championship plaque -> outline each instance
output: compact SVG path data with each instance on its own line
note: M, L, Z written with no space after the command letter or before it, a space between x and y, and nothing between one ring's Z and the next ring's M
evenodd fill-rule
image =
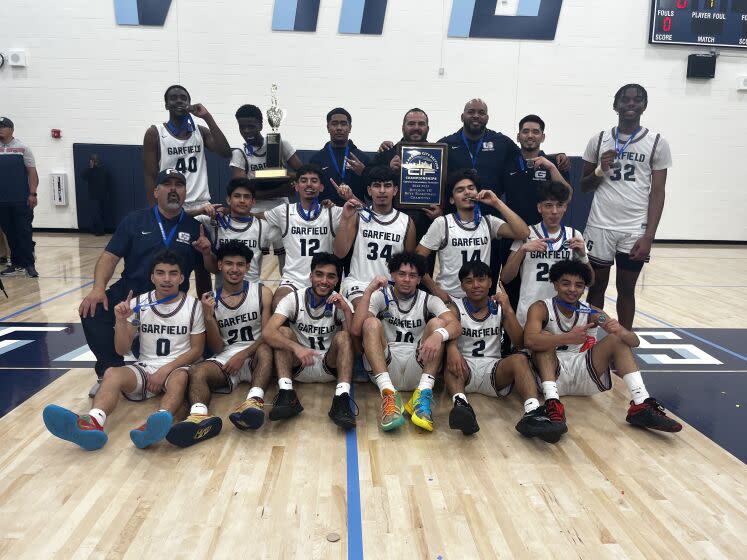
M282 147L281 140L281 135L277 131L280 125L284 115L283 110L278 107L277 98L277 85L272 83L271 94L271 104L266 113L268 121L273 131L266 135L266 144L267 148L266 157L266 168L255 171L255 179L280 178L284 178L288 177L287 171L283 165L281 154Z
M400 183L397 203L397 207L406 209L426 207L432 205L442 205L444 201L448 148L447 144L435 143L424 143L412 142L401 144L400 155L401 160Z

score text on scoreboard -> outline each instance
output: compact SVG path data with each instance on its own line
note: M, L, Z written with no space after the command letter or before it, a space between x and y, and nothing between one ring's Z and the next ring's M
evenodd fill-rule
M652 0L651 7L649 43L658 44L698 45L705 46L747 48L747 0Z

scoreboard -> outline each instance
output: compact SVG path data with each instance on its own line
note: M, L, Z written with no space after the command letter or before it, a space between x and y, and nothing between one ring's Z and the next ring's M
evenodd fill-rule
M652 0L651 9L649 43L660 44L698 45L702 46L747 48L747 0Z

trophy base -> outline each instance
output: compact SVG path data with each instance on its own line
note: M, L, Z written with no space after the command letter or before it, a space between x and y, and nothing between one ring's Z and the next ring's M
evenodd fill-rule
M290 179L290 176L285 168L267 168L265 169L256 170L254 175L256 179L281 178L286 178Z

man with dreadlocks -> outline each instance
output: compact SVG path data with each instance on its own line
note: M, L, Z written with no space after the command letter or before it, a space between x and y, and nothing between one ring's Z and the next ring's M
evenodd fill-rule
M581 187L584 192L595 192L584 236L596 281L587 294L589 303L602 309L611 265L617 263L617 314L621 325L631 330L635 311L634 289L644 262L648 262L652 243L663 211L667 170L673 164L669 145L661 135L641 126L640 121L648 101L646 89L637 84L627 84L619 89L614 97L613 108L618 114L617 126L597 133L590 140L583 156L585 162Z

